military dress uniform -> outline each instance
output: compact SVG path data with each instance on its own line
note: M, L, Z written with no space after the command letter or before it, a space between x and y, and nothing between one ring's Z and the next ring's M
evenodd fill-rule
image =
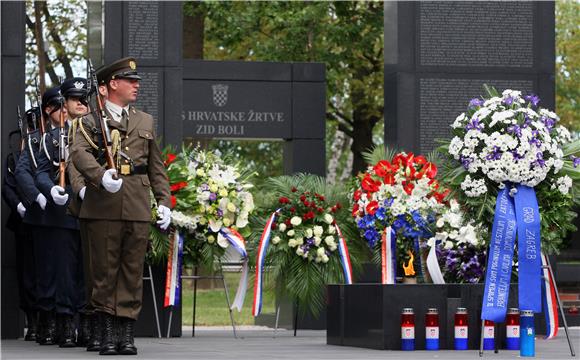
M32 235L27 226L23 226L22 215L25 215L27 210L24 206L24 200L18 188L15 175L16 167L20 155L20 151L15 151L8 154L4 167L2 188L2 197L9 207L11 211L6 224L6 228L14 232L16 243L16 259L19 302L20 308L26 313L27 331L25 338L26 341L36 341L37 337L37 325L38 311L36 307L36 278ZM34 124L34 110L31 112L27 112L27 123ZM27 149L27 139L23 139L26 145L25 149ZM31 124L30 129L35 128Z
M37 129L29 133L25 146L18 159L14 173L15 178L19 180L16 183L23 205L27 209L23 218L23 224L28 230L31 238L34 264L36 307L39 312L39 323L37 337L37 342L43 345L51 345L56 343L56 299L55 294L56 290L55 281L42 281L45 269L41 265L42 260L46 255L41 249L45 246L46 238L44 227L50 224L45 220L46 213L42 207L46 205L47 200L37 187L34 178L41 141L41 132ZM33 108L26 112L27 118L34 117L40 121L40 108Z
M79 302L78 300L79 323L77 339L77 345L87 347L87 351L98 351L100 346L99 339L92 336L92 328L96 326L92 318L93 311L88 300L90 299L90 292L92 288L90 277L90 259L88 251L88 241L86 234L84 221L78 218L79 211L82 204L82 199L81 194L86 185L83 177L74 166L72 162L68 158L66 170L72 191L72 196L69 203L68 209L70 214L77 218L79 224L81 242L78 265L77 278ZM60 87L60 91L65 100L72 98L78 98L83 104L88 105L87 100L88 93L87 84L87 79L79 77L76 77L65 80ZM76 130L82 117L74 118L71 117L71 111L66 111L69 118L69 125L67 141L69 148L74 141Z
M160 206L170 207L170 196L169 185L160 151L156 142L153 117L131 106L122 107L106 101L106 109L108 126L116 142L113 146L116 150L114 154L118 176L123 181L120 190L114 193L108 192L101 184L106 170L101 148L102 140L98 122L93 115L86 116L79 126L71 152L72 162L88 183L79 217L85 221L90 247L91 265L93 286L90 304L102 315L103 336L101 354L136 354L133 342L133 327L142 306L143 267L148 242L151 213L150 190ZM117 78L140 79L137 73L134 58L124 58L102 69L102 84ZM111 344L115 319L120 325L121 334L118 346Z

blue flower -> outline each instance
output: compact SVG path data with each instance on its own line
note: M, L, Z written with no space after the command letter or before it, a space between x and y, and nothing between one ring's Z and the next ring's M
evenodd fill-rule
M378 220L384 220L386 216L386 209L381 207L376 211L375 216Z
M474 98L470 100L469 104L469 108L473 108L478 106L482 106L484 103L484 101L482 99L478 98Z
M535 107L539 104L540 100L539 96L538 96L534 94L532 94L524 96L524 99L528 101Z

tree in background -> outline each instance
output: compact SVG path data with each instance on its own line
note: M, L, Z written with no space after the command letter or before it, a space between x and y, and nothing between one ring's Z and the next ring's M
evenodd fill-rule
M329 175L335 179L338 171L342 170L340 177L344 177L344 168L350 169L350 159L353 175L366 167L361 153L373 146L373 131L383 118L383 7L381 2L246 2L205 3L189 2L184 5L185 12L184 25L184 42L190 49L198 48L203 38L203 57L212 60L232 60L322 62L326 64L327 74L327 150L329 157ZM191 26L197 28L197 40L193 41L192 31L186 29ZM352 150L351 155L342 151L348 147ZM332 154L339 150L341 155ZM200 30L205 36L199 36Z
M555 6L556 8L556 110L561 119L562 123L577 132L580 131L580 124L578 117L580 110L580 26L580 2L567 0L565 1L557 1Z
M82 0L69 0L67 1L26 1L26 74L27 96L31 104L35 104L35 82L38 78L42 92L46 88L59 83L59 76L67 78L84 75L87 50L86 24L87 18L87 11L86 2ZM48 75L50 81L45 87L46 79L44 74Z

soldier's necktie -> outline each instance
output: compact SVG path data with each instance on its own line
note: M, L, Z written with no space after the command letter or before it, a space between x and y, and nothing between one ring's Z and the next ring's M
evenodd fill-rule
M126 129L128 128L128 114L126 110L124 108L122 111L121 125Z

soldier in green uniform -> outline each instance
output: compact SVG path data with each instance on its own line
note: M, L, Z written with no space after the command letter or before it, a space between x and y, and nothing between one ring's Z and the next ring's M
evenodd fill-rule
M137 72L135 58L123 58L100 70L101 82L107 85L108 98L105 103L106 121L113 140L113 154L117 169L107 169L102 154L102 138L97 118L92 115L85 117L80 124L72 148L71 157L75 167L85 177L86 189L79 217L84 220L90 247L90 261L93 287L91 297L91 304L102 319L102 334L100 354L137 354L137 349L134 344L134 325L142 306L142 280L144 261L148 242L151 217L150 191L152 191L158 206L158 225L165 230L170 225L170 196L169 185L160 151L156 142L153 116L136 109L132 104L137 98L140 77ZM118 344L115 340L115 322L119 328Z

